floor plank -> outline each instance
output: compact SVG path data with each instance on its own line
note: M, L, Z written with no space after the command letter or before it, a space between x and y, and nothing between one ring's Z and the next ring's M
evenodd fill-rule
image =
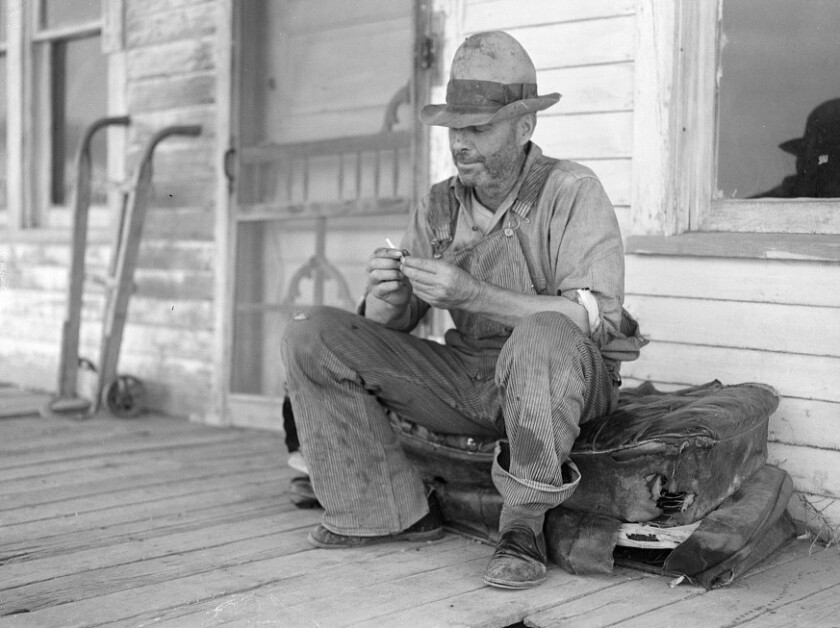
M830 549L809 555L805 552L795 560L738 581L727 587L705 592L614 624L623 627L645 627L665 625L675 617L680 617L680 628L708 628L740 625L802 600L813 594L836 589L840 583L840 556L836 550Z
M809 555L806 540L790 545L728 588L707 592L697 586L668 587L668 579L622 568L607 576L579 577L552 566L546 584L526 591L503 591L483 586L481 577L493 548L450 533L442 541L420 544L396 543L341 551L313 549L306 540L308 529L320 519L320 511L294 509L285 490L295 472L288 467L282 434L201 426L167 417L151 415L130 421L99 418L77 422L36 417L0 420L0 626L141 626L251 626L264 623L294 626L508 626L524 620L531 626L739 626L832 625L836 618L832 606L840 593L840 567L836 550Z
M288 483L282 479L281 470L270 468L260 472L219 477L212 482L193 483L194 491L184 494L176 494L149 501L118 505L70 515L63 514L6 525L0 538L0 555L37 544L44 545L51 543L63 548L72 548L88 542L86 537L79 542L80 535L96 534L101 537L113 535L129 535L153 525L158 529L170 522L182 525L191 521L201 521L217 512L237 509L256 503L288 500L287 489Z

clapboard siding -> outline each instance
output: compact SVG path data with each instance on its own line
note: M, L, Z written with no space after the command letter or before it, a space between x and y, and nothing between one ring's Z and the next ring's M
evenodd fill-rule
M634 296L631 301L634 315L649 332L648 336L652 341L683 342L690 340L696 344L735 348L746 348L775 352L824 356L840 356L840 315L835 308L788 304L771 304L739 301L725 301L713 299L691 299L668 297Z
M665 390L717 379L726 384L754 381L772 385L781 396L779 407L769 420L769 461L789 471L800 493L792 510L799 519L821 521L810 504L819 504L825 521L835 525L840 519L834 499L840 498L840 486L832 470L840 465L840 315L837 264L819 262L654 255L627 255L627 308L637 317L651 344L643 349L641 359L623 366L628 386L649 379Z
M214 54L214 41L210 38L184 40L166 43L158 46L134 49L127 53L127 75L130 80L172 75L182 73L189 73L212 69L215 65Z
M562 97L559 104L543 113L540 118L550 115L561 115L613 111L632 111L633 103L633 64L629 62L610 64L556 69L541 71L538 75L538 81L541 91L558 91Z
M528 28L505 29L518 39L528 52L538 70L632 61L634 53L634 17L631 15L595 20L535 26Z
M548 155L566 159L581 160L604 158L612 159L632 156L632 112L611 112L605 113L562 115L545 115L540 118L533 138Z
M555 0L530 0L526 3L519 0L469 0L467 4L468 8L467 32L475 32L500 29L505 30L529 26L631 15L635 12L635 0L588 0L584 2L559 2Z
M398 18L402 19L411 12L411 0L356 0L352 3L344 2L311 2L311 0L286 0L283 7L284 31L293 34L301 34L305 36L323 31L384 22Z
M835 427L840 419L840 404L810 399L803 399L788 397L781 397L777 409L769 419L769 441L791 445L812 446L827 449L840 450L840 431ZM639 386L643 380L631 377L624 372L631 370L625 367L622 372L623 388ZM684 384L673 384L657 382L656 387L659 391L668 392L684 387Z
M164 300L133 294L128 315L129 325L156 325L172 330L186 329L203 330L212 330L212 303L208 300L191 300L176 298ZM66 295L60 292L39 290L15 289L13 299L5 299L0 306L0 318L5 321L30 318L35 313L40 317L56 323L64 318L66 311ZM100 321L105 305L105 293L92 293L88 290L83 298L82 316L83 320Z
M128 8L126 18L126 41L128 49L164 44L174 41L183 40L212 35L216 28L217 10L214 2L195 0L191 2L165 3L170 6L156 8L148 6L140 13L139 6L147 3L143 0L127 0Z
M809 447L790 445L778 443L771 443L768 452L768 462L784 469L791 475L797 488L805 492L840 499L840 474L836 473L840 465L840 451L815 447Z
M118 374L139 377L147 392L147 400L162 411L178 416L194 415L200 417L205 413L211 393L210 384L212 373L212 363L206 359L187 359L182 357L170 360L162 360L160 356L122 353L118 367ZM20 385L38 389L55 390L59 347L57 343L40 343L32 340L22 341L4 339L3 358L0 362L0 381L13 381Z
M718 299L770 303L796 304L840 308L840 292L837 288L840 271L836 264L792 261L769 261L745 259L730 259L627 255L626 260L626 290L628 294L669 296L703 299Z
M216 96L216 74L203 71L184 76L146 79L132 82L128 85L127 99L130 112L155 111L180 107L214 103Z
M840 389L837 385L840 373L840 357L814 356L682 343L652 342L643 349L641 357L637 361L626 364L623 371L633 378L661 382L690 385L718 379L727 384L746 382L761 382L772 386L785 396L836 402L840 402Z
M165 240L148 239L141 242L138 263L139 268L175 269L205 271L212 270L213 266L215 249L212 243L199 241L174 242ZM14 267L47 266L67 267L70 263L71 247L66 243L42 244L28 242L8 243L4 251L4 262ZM86 249L85 262L86 270L100 271L106 267L110 260L111 248L109 244L97 242L89 244Z

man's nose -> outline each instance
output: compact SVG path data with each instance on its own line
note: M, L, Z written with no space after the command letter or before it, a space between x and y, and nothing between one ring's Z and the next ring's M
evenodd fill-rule
M466 135L463 129L450 128L449 138L450 140L450 148L454 151L461 150L469 147Z

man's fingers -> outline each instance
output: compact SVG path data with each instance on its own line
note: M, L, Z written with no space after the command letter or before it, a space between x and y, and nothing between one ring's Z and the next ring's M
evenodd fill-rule
M382 283L390 281L402 282L403 274L397 269L373 269L370 274L371 278L377 283Z
M389 259L398 260L405 256L405 252L399 249L385 248L378 248L374 251L373 256L375 258L385 258Z
M403 265L404 269L415 269L419 271L430 272L435 272L447 263L434 259L415 257L408 256L403 261Z

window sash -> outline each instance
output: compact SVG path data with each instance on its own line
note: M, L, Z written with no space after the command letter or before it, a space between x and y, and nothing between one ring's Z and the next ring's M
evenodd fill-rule
M683 0L681 4L681 19L675 55L682 52L681 71L677 73L678 95L678 156L675 182L685 184L678 196L682 207L688 207L688 231L728 231L758 233L840 234L840 202L824 199L715 199L717 159L717 121L718 75L720 67L719 47L721 3Z

